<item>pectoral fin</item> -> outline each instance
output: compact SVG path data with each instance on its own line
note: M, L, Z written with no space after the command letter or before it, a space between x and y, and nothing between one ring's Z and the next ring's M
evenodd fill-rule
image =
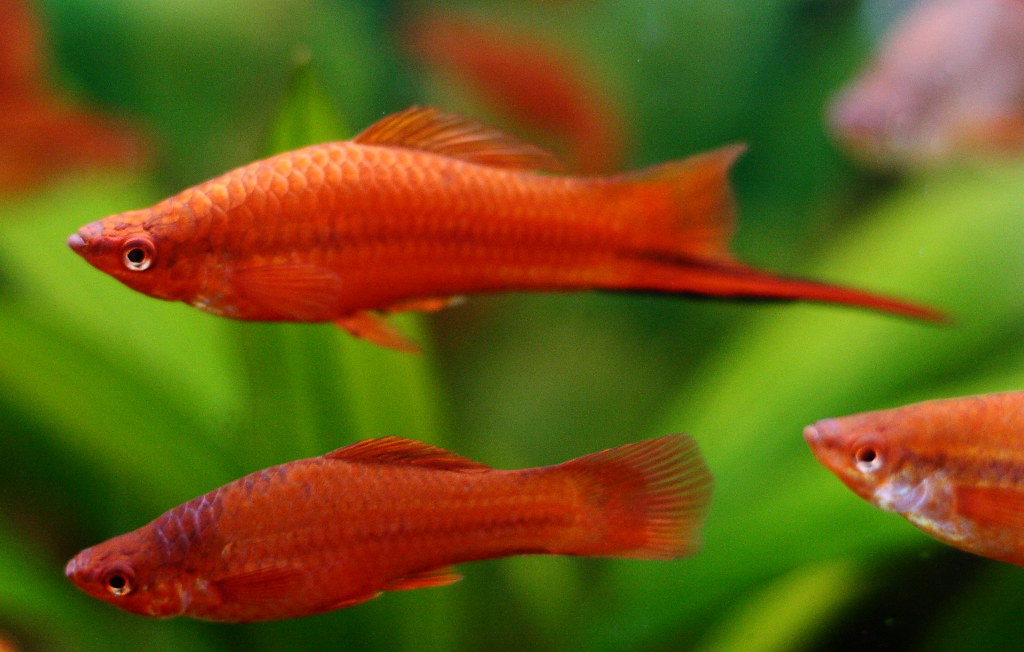
M327 321L332 317L342 286L338 274L327 268L305 264L275 264L236 269L232 274L232 281L241 295L264 309L268 320L307 321Z
M304 585L303 573L289 567L271 567L254 570L217 580L214 584L225 600L233 602L249 603L285 600L301 591Z
M997 487L959 486L954 489L955 511L962 516L983 525L1016 530L1024 530L1024 492L1015 488Z
M334 320L337 325L355 336L379 345L399 351L413 353L418 353L422 350L418 345L407 338L392 324L383 316L378 313L367 311L361 311Z

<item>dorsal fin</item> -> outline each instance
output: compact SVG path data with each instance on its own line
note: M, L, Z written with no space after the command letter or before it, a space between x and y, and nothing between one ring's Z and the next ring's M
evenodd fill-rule
M420 442L391 436L381 438L366 440L338 449L325 455L326 458L369 463L411 465L436 469L466 471L479 471L490 470L488 466L457 455L449 451Z
M415 106L383 118L352 139L357 144L392 146L425 151L478 164L496 167L557 171L564 168L556 157L540 148L520 141L498 130L455 114L443 112L435 108Z

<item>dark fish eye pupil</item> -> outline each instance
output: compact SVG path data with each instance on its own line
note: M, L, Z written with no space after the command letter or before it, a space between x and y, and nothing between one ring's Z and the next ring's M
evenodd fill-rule
M145 260L146 256L145 252L140 248L131 248L126 254L126 257L131 263L138 264L142 263Z
M127 584L126 578L122 575L116 574L108 577L108 584L112 589L119 590L124 589Z
M871 463L877 458L877 454L874 448L868 447L859 448L856 454L856 461L863 463Z

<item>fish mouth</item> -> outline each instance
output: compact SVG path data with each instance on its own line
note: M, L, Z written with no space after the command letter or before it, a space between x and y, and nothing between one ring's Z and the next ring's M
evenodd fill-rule
M79 233L75 233L67 238L67 245L74 251L79 254L83 253L86 247L86 241Z
M813 447L826 442L838 432L838 427L834 419L824 419L804 428L803 435L808 444Z
M74 233L67 238L67 246L80 255L84 255L90 248L95 246L100 241L104 231L103 226L98 222L92 222L81 227Z

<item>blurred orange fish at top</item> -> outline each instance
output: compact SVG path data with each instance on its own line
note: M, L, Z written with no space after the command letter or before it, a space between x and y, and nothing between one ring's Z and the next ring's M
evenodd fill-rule
M876 411L835 419L825 419L805 429L804 434L816 457L858 495L884 510L896 512L933 537L968 552L1024 566L1024 392L1017 392L930 401L888 410Z
M46 80L44 71L43 32L28 3L22 0L0 0L0 189L23 190L43 183L65 170L97 166L132 164L144 154L139 136L123 126L64 102Z
M979 153L995 154L1024 152L1024 3L1019 0L928 0L910 10L887 34L874 60L864 73L839 94L831 110L830 125L837 138L854 153L877 164L900 165L928 164Z
M536 36L510 31L503 27L474 20L436 16L413 23L406 33L409 47L429 65L458 78L495 110L526 126L565 142L570 160L570 168L583 173L607 172L621 168L624 146L623 126L612 99L591 81L583 64L551 43Z
M94 266L136 290L161 299L182 301L207 312L237 319L261 321L334 322L357 336L402 350L415 349L378 313L442 308L454 297L481 292L596 289L820 301L855 305L923 319L941 319L933 310L851 289L773 275L736 262L728 251L734 208L726 174L741 148L732 147L626 174L603 177L575 177L540 174L534 170L555 164L548 154L480 124L432 109L415 107L382 119L352 140L310 146L253 163L186 190L150 208L123 212L85 225L68 238L68 245Z

